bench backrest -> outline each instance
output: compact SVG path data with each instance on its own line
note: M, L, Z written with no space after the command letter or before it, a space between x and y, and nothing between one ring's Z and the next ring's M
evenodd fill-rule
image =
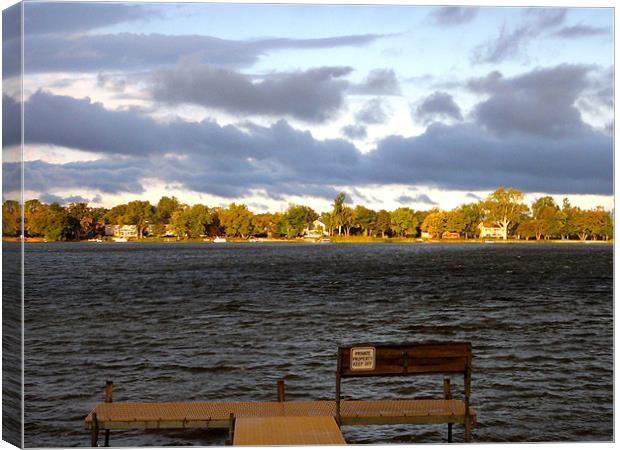
M341 378L377 376L406 376L430 374L449 374L456 373L464 375L464 384L465 402L468 408L469 402L471 379L471 368L472 348L470 342L429 342L425 343L397 344L361 344L339 347L336 377L336 420L340 423Z

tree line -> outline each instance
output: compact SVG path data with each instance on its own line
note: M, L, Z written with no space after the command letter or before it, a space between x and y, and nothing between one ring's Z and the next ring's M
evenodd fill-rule
M105 225L135 225L139 238L146 236L160 237L173 235L180 239L195 239L207 236L222 236L245 239L249 237L294 238L300 237L306 228L318 218L329 236L406 237L416 238L423 235L440 239L447 233L468 239L478 237L480 224L499 227L503 238L534 239L578 239L607 240L613 238L613 221L610 213L599 207L587 210L572 206L566 198L560 207L551 196L539 197L528 207L523 200L523 193L515 189L500 187L483 200L461 205L447 212L436 208L424 211L416 211L408 207L401 207L391 211L383 209L376 211L361 205L353 207L346 204L346 193L339 193L334 199L331 210L319 214L308 206L292 204L283 212L255 214L244 204L231 203L228 207L211 207L201 204L190 205L182 203L175 197L163 196L155 206L147 201L136 200L109 208L91 207L86 203L72 203L65 207L56 203L46 204L36 199L26 201L23 208L24 232L26 237L42 237L49 241L83 240L105 236ZM3 236L18 236L21 228L21 209L18 201L6 200L3 204Z

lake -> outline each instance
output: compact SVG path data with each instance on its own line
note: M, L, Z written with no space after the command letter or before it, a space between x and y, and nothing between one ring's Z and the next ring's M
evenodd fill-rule
M359 342L404 342L464 340L473 342L472 404L478 411L478 422L473 429L473 442L572 441L611 441L613 437L613 247L609 245L499 244L255 244L95 243L26 244L25 358L25 446L88 446L91 442L82 420L102 398L105 380L115 381L114 401L275 401L277 379L286 379L286 399L333 399L337 345ZM442 395L442 376L349 380L342 385L345 398L409 398ZM446 426L400 426L342 427L348 443L445 443ZM222 445L228 436L225 432L188 431L112 432L113 446ZM462 395L462 379L455 377L455 396ZM454 426L454 441L462 441L462 426Z

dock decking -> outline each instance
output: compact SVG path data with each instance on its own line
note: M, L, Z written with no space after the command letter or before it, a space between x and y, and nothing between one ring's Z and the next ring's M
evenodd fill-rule
M85 419L86 429L92 429L95 416L98 429L153 429L176 428L228 428L231 413L237 418L254 417L335 416L335 401L329 400L315 401L251 402L201 402L157 403L131 403L119 402L98 404ZM464 423L465 415L464 402L460 400L343 400L341 404L341 424L346 425L403 424ZM470 407L470 415L475 421L476 411Z
M233 445L238 446L271 445L345 445L346 443L342 434L333 417L327 416L298 417L294 416L284 417L243 417L235 420Z

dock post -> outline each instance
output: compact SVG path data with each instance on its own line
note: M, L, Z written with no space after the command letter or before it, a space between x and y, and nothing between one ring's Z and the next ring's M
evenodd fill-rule
M470 414L469 411L470 406L471 384L471 354L468 360L466 369L464 377L464 392L465 414L465 442L471 442L471 427L472 427Z
M113 382L111 381L106 381L105 392L105 403L111 403L113 400ZM110 430L106 428L104 438L104 447L109 447L110 445Z
M92 416L91 437L91 447L98 447L98 443L99 427L96 413L93 413Z
M278 402L284 402L285 400L285 380L281 379L277 381L277 394Z
M229 445L234 445L234 438L235 418L234 413L230 413L229 418L229 429L228 427L229 435Z
M450 380L449 378L445 378L443 383L443 387L444 399L448 400L452 399L451 388ZM448 423L448 443L452 443L452 423Z
M341 348L338 348L337 359L336 381L335 392L335 416L336 422L339 428L341 425L341 413L340 409L341 391Z

